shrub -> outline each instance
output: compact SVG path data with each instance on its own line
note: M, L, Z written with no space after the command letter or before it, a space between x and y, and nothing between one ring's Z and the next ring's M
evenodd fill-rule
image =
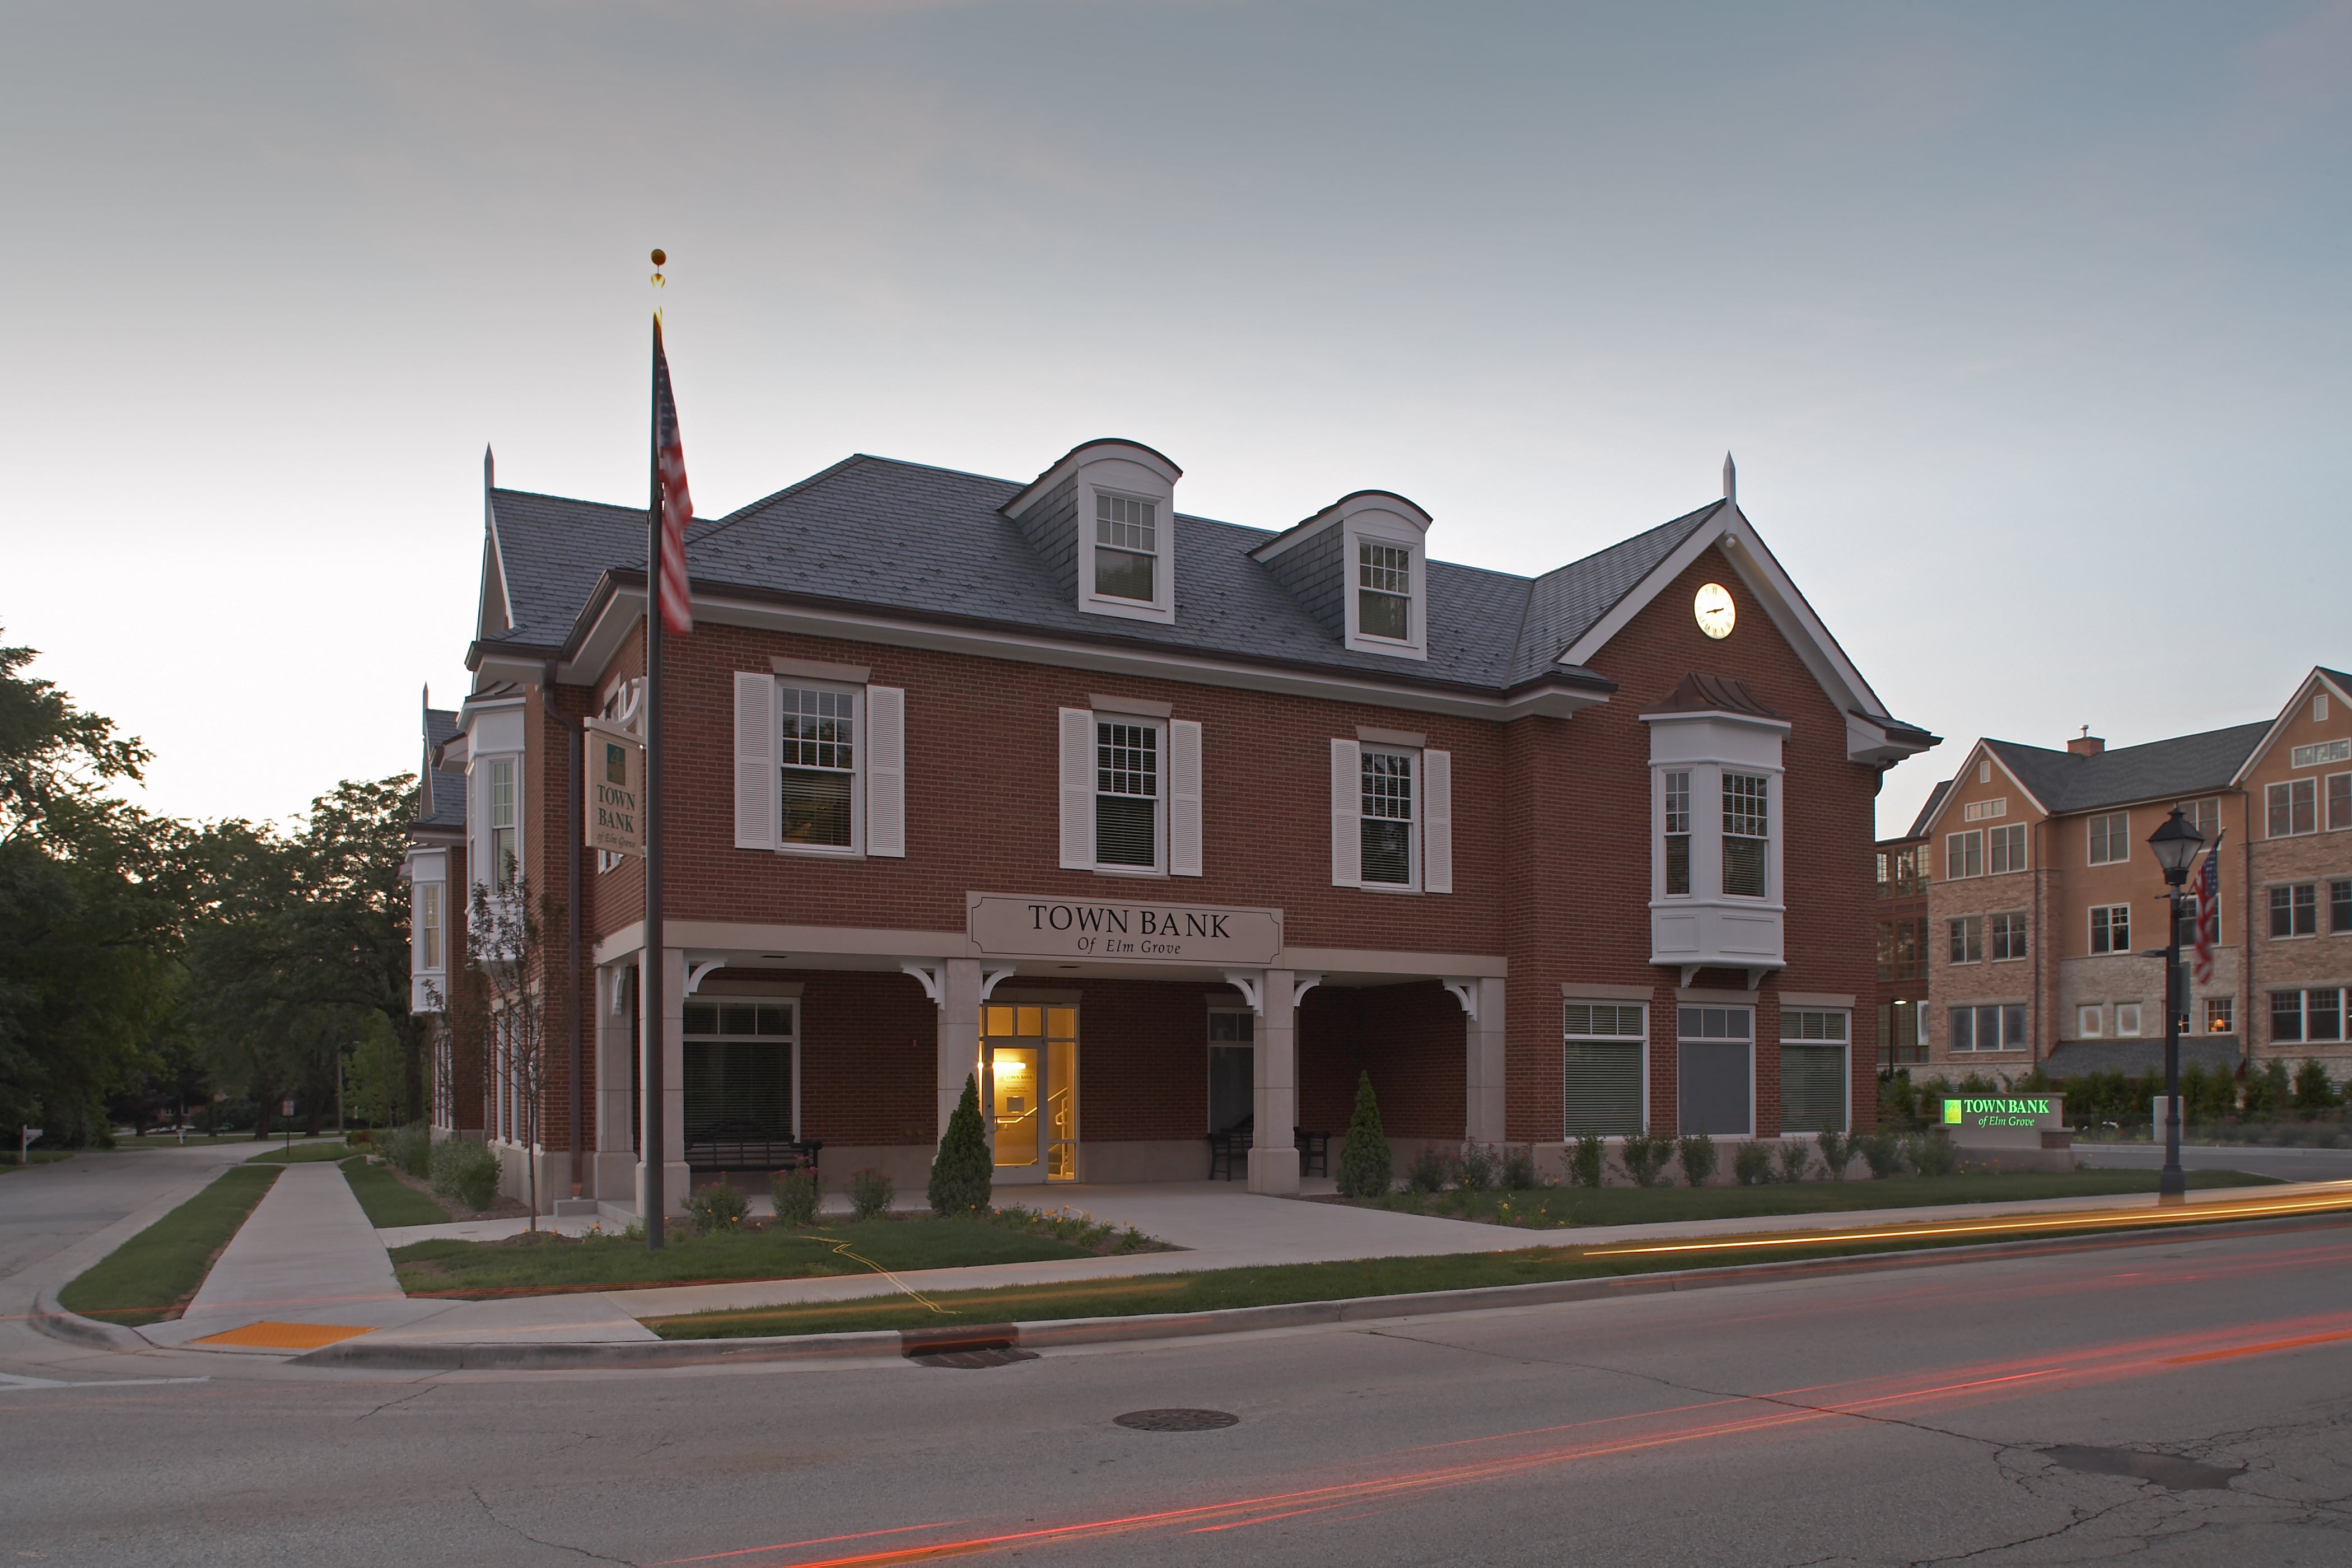
M1760 1185L1771 1182L1773 1168L1773 1151L1763 1144L1752 1142L1742 1142L1735 1151L1734 1173L1737 1184L1740 1185Z
M1881 1131L1856 1136L1853 1140L1874 1179L1885 1179L1898 1173L1901 1170L1903 1151L1901 1141L1896 1135Z
M1834 1131L1825 1131L1818 1135L1816 1142L1825 1163L1830 1179L1833 1181L1844 1181L1848 1166L1856 1152L1853 1138Z
M976 1074L970 1075L930 1169L927 1195L933 1213L943 1217L987 1210L991 1204L993 1164L981 1117Z
M2235 1115L2237 1109L2239 1087L2234 1071L2216 1066L2208 1072L2202 1095L2189 1098L2189 1112L2208 1121Z
M1897 1069L1879 1084L1880 1120L1883 1125L1916 1125L1922 1113L1917 1094L1913 1086L1908 1068Z
M1502 1158L1500 1182L1505 1190L1515 1192L1535 1190L1539 1184L1532 1145L1506 1146Z
M776 1173L772 1181L772 1193L776 1216L780 1223L796 1227L805 1227L814 1223L821 1200L821 1187L816 1173L807 1169Z
M1409 1190L1421 1194L1433 1194L1446 1185L1454 1173L1454 1161L1443 1151L1433 1146L1422 1148L1409 1167L1405 1180Z
M430 1180L436 1195L477 1211L488 1209L496 1199L501 1170L497 1156L483 1143L453 1138L432 1146L429 1160Z
M2338 1103L2338 1097L2323 1064L2307 1057L2294 1075L2293 1082L2293 1107L2300 1110L2329 1109Z
M870 1221L886 1215L896 1195L895 1185L886 1174L877 1170L867 1168L854 1173L850 1180L849 1194L855 1216L858 1221Z
M2273 1058L2257 1074L2249 1068L2245 1084L2245 1109L2249 1114L2276 1113L2285 1109L2290 1096L2290 1079L2284 1060Z
M1908 1159L1921 1176L1939 1177L1952 1175L1958 1170L1958 1153L1957 1147L1942 1132L1929 1131L1906 1140Z
M1358 1199L1385 1196L1392 1186L1392 1159L1368 1071L1361 1072L1354 1107L1342 1148L1337 1185L1342 1196Z
M1626 1137L1620 1147L1619 1159L1626 1173L1637 1186L1645 1188L1654 1185L1663 1168L1674 1152L1673 1141L1663 1136L1640 1133Z
M1781 1142L1777 1152L1779 1180L1789 1183L1798 1183L1807 1179L1811 1160L1810 1152L1801 1142L1789 1141Z
M698 1233L704 1235L739 1226L748 1210L748 1198L742 1191L723 1179L719 1183L693 1190L683 1205Z
M1463 1190L1473 1193L1483 1192L1496 1184L1500 1164L1495 1152L1490 1146L1473 1142L1465 1142L1457 1165L1457 1183Z
M1584 1187L1598 1189L1603 1184L1605 1174L1605 1140L1599 1134L1583 1134L1575 1139L1567 1162L1570 1181Z
M1688 1185L1695 1188L1705 1185L1711 1178L1718 1164L1719 1154L1713 1139L1704 1132L1680 1138L1676 1144L1684 1178Z
M397 1169L419 1180L430 1180L432 1143L428 1128L421 1122L402 1127L388 1134L383 1142L383 1152L387 1161Z

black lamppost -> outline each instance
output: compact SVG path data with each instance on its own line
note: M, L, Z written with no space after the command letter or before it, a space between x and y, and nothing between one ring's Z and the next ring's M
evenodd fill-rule
M2205 840L2177 805L2147 841L2167 881L2169 918L2165 956L2166 1160L2159 1180L2159 1205L2185 1202L2185 1176L2180 1162L2179 1063L2179 1000L2176 994L2179 958L2179 903L2181 889L2189 869Z

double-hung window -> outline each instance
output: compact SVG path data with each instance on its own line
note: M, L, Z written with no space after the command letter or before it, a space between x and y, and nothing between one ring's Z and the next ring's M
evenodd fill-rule
M2335 1042L2345 1038L2345 991L2336 987L2271 992L2271 1037L2273 1042Z
M1920 978L1924 974L1927 921L1923 917L1892 921L1877 921L1877 946L1878 977L1882 980L1906 980Z
M1358 625L1360 635L1406 642L1412 639L1412 549L1407 546L1366 540L1359 542L1358 577Z
M2269 889L2270 917L2270 935L2274 938L2309 936L2317 934L2317 885L2313 883L2274 887Z
M1769 780L1767 776L1726 771L1722 780L1723 840L1722 851L1723 891L1727 896L1766 897L1769 832Z
M1988 869L1992 875L2026 870L2026 826L2021 823L1988 830Z
M1678 1006L1678 1131L1682 1132L1753 1136L1753 1008L1743 1006Z
M2117 812L2094 816L2088 821L2088 863L2092 865L2120 863L2127 860L2130 853L2128 812Z
M2234 998L2223 996L2205 998L2203 1004L2206 1033L2227 1036L2234 1031Z
M2317 831L2317 779L2305 778L2272 784L2267 788L2267 837L2273 838L2306 835Z
M490 884L494 891L504 893L514 890L520 874L516 758L499 758L489 762L488 803L488 848L490 858Z
M1664 773L1664 892L1670 896L1683 896L1691 893L1690 867L1691 830L1691 773L1675 769Z
M2220 833L2220 802L2218 796L2177 802L2187 822L2195 828L2208 845L2213 844Z
M1563 1136L1623 1136L1642 1133L1646 1124L1646 1009L1643 1004L1571 1001L1564 1003Z
M788 847L851 849L856 846L856 695L851 690L784 684L781 689L781 843Z
M1101 866L1146 869L1158 868L1161 770L1159 727L1148 721L1130 719L1097 719L1096 723L1096 859Z
M2329 928L2332 934L2352 933L2352 879L2337 879L2329 882Z
M2330 774L2325 779L2326 809L2326 826L2330 831L2352 828L2352 773Z
M1781 1133L1845 1131L1847 1124L1849 1067L1849 1015L1843 1010L1783 1010L1780 1027Z
M1415 821L1412 753L1365 746L1361 753L1361 875L1364 884L1409 887L1414 882L1413 826Z
M2026 913L2012 911L1990 915L1991 957L1995 962L2021 960L2029 955Z
M417 947L421 970L436 973L444 968L443 884L439 882L418 882L416 886Z
M2095 954L2130 952L2130 912L2128 905L2094 906L2089 911L2090 928L2090 951Z
M1984 935L1985 917L1979 915L1969 915L1948 920L1948 962L1954 965L1973 963L1982 961L1984 954Z
M1948 834L1947 843L1947 881L1978 877L1983 874L1984 833L1982 828Z
M1155 502L1099 492L1096 494L1097 511L1094 559L1094 592L1099 595L1155 603L1160 533Z
M2026 1006L2021 1004L1994 1004L1949 1009L1949 1049L1953 1052L2018 1050L2027 1048Z

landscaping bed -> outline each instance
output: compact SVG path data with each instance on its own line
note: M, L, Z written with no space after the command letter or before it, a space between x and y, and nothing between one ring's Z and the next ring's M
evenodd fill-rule
M1726 1186L1575 1187L1468 1191L1457 1187L1430 1194L1409 1189L1354 1203L1361 1206L1538 1229L1670 1222L2155 1193L2160 1173L2153 1171L2100 1170L2044 1173L2023 1173L1912 1176ZM2276 1184L2277 1178L2226 1171L2200 1170L2186 1173L2191 1190Z
M195 1195L134 1237L60 1290L58 1300L66 1310L131 1327L175 1319L202 1285L211 1268L281 1172L282 1167L241 1165L229 1168Z
M407 1295L467 1299L956 1268L1171 1250L1163 1242L1076 1217L1009 1209L981 1217L896 1216L846 1221L804 1228L753 1222L697 1235L682 1224L668 1232L663 1250L650 1251L637 1232L570 1238L545 1231L489 1242L432 1239L392 1249L397 1278Z

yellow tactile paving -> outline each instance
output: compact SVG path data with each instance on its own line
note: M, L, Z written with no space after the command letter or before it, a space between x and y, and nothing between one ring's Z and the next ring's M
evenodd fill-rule
M372 1331L370 1327L316 1323L300 1323L264 1321L194 1340L189 1343L308 1351Z

